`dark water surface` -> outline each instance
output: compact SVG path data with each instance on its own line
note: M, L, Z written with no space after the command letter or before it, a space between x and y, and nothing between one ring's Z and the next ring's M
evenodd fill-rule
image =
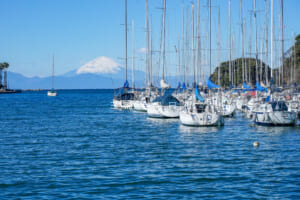
M215 128L187 127L180 125L179 120L149 119L145 113L139 113L111 109L111 103L113 94L112 90L73 90L59 92L57 97L47 97L46 92L24 92L20 94L0 95L0 199L138 199L291 199L300 199L300 127L267 127L251 126L251 122L239 115L232 119L226 119L224 128ZM253 141L259 141L261 145L257 148L253 147Z

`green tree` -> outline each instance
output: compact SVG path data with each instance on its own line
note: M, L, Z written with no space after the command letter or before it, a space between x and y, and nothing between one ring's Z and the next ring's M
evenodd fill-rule
M2 89L3 88L2 75L4 67L3 63L0 63L0 89Z
M3 86L6 91L7 87L7 70L9 66L10 65L6 62L2 63L2 64L4 68L4 82Z

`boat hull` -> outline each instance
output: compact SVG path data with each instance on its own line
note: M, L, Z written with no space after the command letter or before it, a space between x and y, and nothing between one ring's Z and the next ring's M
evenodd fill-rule
M223 126L224 124L224 120L222 116L216 113L189 113L185 111L181 111L180 114L180 120L183 125L192 126Z
M153 103L147 105L147 112L149 117L156 118L179 118L180 106L171 105L167 106L163 106L159 104Z
M296 124L297 120L297 114L294 112L288 112L277 111L273 112L254 112L254 120L255 124L259 125L268 126L293 126Z
M141 112L147 112L147 103L144 101L139 101L137 100L133 102L133 106L134 110Z
M117 109L132 109L133 107L133 102L130 100L118 100L114 99L113 102L113 107Z
M57 96L57 92L53 91L48 91L47 93L47 97L48 96L52 97Z

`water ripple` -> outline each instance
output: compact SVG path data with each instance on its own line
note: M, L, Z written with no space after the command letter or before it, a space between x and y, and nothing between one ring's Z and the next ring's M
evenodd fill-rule
M0 95L0 199L188 199L300 199L300 135L299 127L268 127L252 126L250 121L239 115L232 119L225 119L225 127L187 127L180 124L178 119L154 119L148 118L146 113L141 113L111 109L113 90L87 90L69 91L59 91L57 98L48 98L45 92L25 92L20 94ZM253 141L260 141L259 148L253 148Z

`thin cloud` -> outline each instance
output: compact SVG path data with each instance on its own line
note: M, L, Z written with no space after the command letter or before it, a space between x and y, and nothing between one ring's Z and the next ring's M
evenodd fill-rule
M146 48L141 48L136 51L139 53L146 53Z

